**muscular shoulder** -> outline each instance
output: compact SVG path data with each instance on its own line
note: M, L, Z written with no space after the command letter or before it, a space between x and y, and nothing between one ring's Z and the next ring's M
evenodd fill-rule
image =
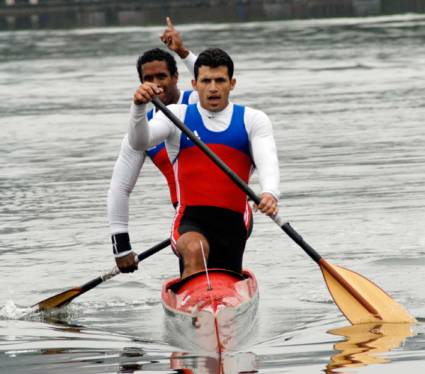
M247 131L250 136L259 133L265 134L268 133L272 133L272 125L270 120L266 113L260 110L249 107L245 107L245 113L244 118Z

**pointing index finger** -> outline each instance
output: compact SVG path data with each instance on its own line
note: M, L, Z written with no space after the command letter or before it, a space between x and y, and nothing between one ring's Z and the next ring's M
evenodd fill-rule
M169 29L174 30L174 26L172 22L170 17L166 17L167 26Z

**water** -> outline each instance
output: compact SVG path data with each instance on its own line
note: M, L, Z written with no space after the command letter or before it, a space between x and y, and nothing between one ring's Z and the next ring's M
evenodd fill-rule
M232 100L265 110L273 121L279 152L281 172L281 213L325 259L359 272L380 285L420 321L410 328L383 326L350 329L331 299L317 265L268 219L257 214L253 235L246 246L245 265L254 271L259 282L261 298L257 329L243 352L226 356L223 362L202 355L184 354L168 343L159 295L163 279L177 275L177 260L168 248L145 261L137 274L119 275L75 300L68 308L53 315L22 317L27 307L66 289L89 281L113 266L106 210L106 196L111 173L126 128L132 93L137 84L135 61L141 51L157 46L161 27L9 32L0 33L0 124L1 128L0 187L0 365L2 373L57 373L176 372L176 368L191 367L198 373L237 372L257 369L260 373L352 372L357 373L419 373L425 356L424 321L425 317L423 220L425 205L424 101L425 16L408 15L391 17L210 25L190 24L180 28L188 45L195 53L209 46L222 46L235 58L237 83ZM134 248L140 252L167 237L172 214L162 177L147 163L131 198L131 234ZM180 64L180 87L189 88L189 75ZM251 186L258 191L256 177Z

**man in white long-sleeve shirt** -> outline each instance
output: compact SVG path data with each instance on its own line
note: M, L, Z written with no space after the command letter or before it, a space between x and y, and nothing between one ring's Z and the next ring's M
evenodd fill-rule
M177 205L177 198L174 174L171 162L164 143L158 145L146 151L137 151L130 147L127 134L122 141L119 155L115 164L108 195L108 215L115 258L118 266L122 272L133 271L138 267L133 261L128 261L126 255L132 252L128 233L129 209L129 197L135 185L147 155L162 173L166 179L170 194L171 203L175 206ZM138 58L136 66L140 82L153 82L163 90L160 99L167 104L190 104L198 101L198 94L194 91L183 91L177 88L178 78L177 64L173 56L169 53L161 49L156 48L147 51ZM184 46L180 33L175 29L171 19L167 17L167 26L160 38L170 50L176 53L192 75L194 70L194 63L197 57ZM150 110L147 118L152 118L154 110Z
M204 269L204 256L207 260L208 267L224 268L238 272L242 271L242 259L246 241L246 228L244 224L244 215L246 204L246 195L183 134L172 123L164 114L158 113L148 122L146 115L146 104L156 95L161 95L162 89L152 82L143 82L134 95L134 104L132 108L128 140L131 147L135 150L143 151L165 140L170 156L175 159L174 164L179 203L173 225L171 236L173 249L182 260L183 268L182 278ZM277 154L270 121L265 113L254 109L233 104L229 100L230 91L235 87L236 81L233 77L233 61L223 50L217 48L207 50L201 53L195 63L195 79L191 82L199 97L199 103L188 105L169 105L170 110L190 128L229 166L247 183L254 165L257 169L262 190L260 203L258 209L267 215L276 215L278 210L279 182L279 172ZM128 261L134 261L134 254L127 254Z

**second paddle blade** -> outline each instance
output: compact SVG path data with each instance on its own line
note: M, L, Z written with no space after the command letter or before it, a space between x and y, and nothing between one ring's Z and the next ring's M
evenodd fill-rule
M378 286L366 278L359 274L339 266L329 264L328 262L322 261L320 266L329 291L340 310L352 324L368 323L375 322L406 323L412 323L416 321L405 309Z
M63 292L54 296L48 298L33 306L38 306L40 311L45 311L64 306L71 302L71 301L81 293L81 288L77 287Z

